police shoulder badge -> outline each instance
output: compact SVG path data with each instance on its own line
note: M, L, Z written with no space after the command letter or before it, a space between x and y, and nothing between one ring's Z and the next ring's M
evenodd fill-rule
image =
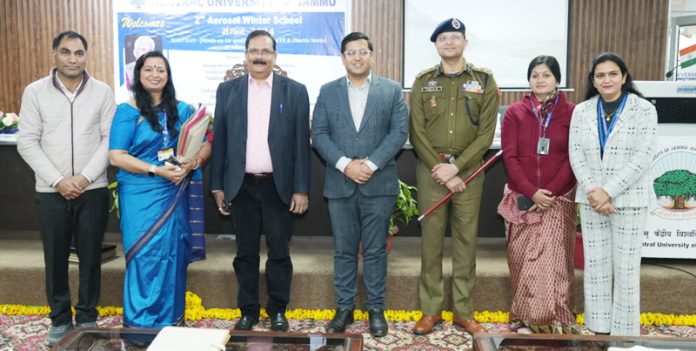
M476 71L484 73L492 77L493 73L489 68L483 67L473 66L472 64L472 69Z
M436 65L435 65L420 72L416 75L416 79L419 79L427 74L431 73L436 71L439 65L440 64Z

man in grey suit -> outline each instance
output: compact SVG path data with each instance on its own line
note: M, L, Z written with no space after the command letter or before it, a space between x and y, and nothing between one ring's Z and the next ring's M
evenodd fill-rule
M407 139L408 125L408 115L400 85L396 82L371 74L373 45L365 34L356 32L347 35L341 43L342 59L348 75L323 85L315 106L312 125L313 145L327 164L326 170L324 195L328 200L335 245L334 268L334 286L337 299L337 307L335 316L326 328L326 332L344 332L347 326L353 322L354 298L357 292L358 246L363 243L363 276L367 291L366 307L369 313L370 333L375 337L381 337L387 334L388 326L384 316L384 301L387 271L386 242L389 220L399 189L396 167L394 158Z

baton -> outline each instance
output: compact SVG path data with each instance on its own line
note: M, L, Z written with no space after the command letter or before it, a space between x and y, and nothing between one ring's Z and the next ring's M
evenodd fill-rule
M500 150L490 158L483 164L479 167L464 180L464 184L466 185L487 168L499 158L502 154L502 150ZM425 211L422 215L417 218L419 222L423 220L433 212L440 206L452 197L456 193L450 192L444 196L436 203L432 207Z

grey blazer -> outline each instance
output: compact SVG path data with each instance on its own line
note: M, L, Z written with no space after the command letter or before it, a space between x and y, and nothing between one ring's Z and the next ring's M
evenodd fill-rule
M347 78L343 77L322 86L314 109L312 123L312 139L314 147L326 163L324 196L328 198L343 198L351 196L357 188L365 196L376 196L397 195L399 191L395 157L406 141L408 132L408 114L400 84L393 81L373 75L371 81L365 109L359 130L356 130L351 113L348 95ZM378 168L369 181L361 185L356 184L335 168L337 161L343 156L353 159L368 157Z
M587 188L601 187L609 194L615 207L648 207L650 196L655 196L648 172L654 158L656 137L657 117L656 109L650 102L633 94L629 94L626 104L607 141L603 157L600 157L600 146L598 132L597 111L598 95L577 105L572 116L569 139L569 154L571 166L578 181L576 202L587 204Z

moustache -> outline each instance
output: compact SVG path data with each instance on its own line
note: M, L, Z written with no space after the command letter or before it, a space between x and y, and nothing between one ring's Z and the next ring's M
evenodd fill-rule
M265 65L267 64L266 61L265 61L261 59L254 59L252 63L256 65L257 64Z

